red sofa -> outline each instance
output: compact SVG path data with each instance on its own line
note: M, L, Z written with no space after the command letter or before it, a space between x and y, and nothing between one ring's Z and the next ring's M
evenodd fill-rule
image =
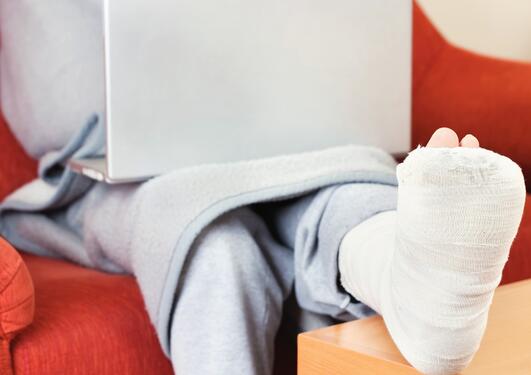
M53 375L62 374L172 374L170 362L163 355L148 319L138 287L132 277L105 274L63 261L39 257L16 251L4 241L0 241L0 373ZM425 143L434 129L443 125L453 127L462 136L469 132L476 134L482 145L511 157L521 165L528 179L531 175L531 64L511 62L477 55L448 44L432 26L419 8L414 8L414 33L412 145ZM0 199L35 176L36 163L25 155L4 122L0 118ZM504 272L503 282L507 283L531 277L531 199L528 195L522 226L512 248L509 262ZM294 373L292 350L281 350L276 373ZM292 348L293 340L280 335L278 342Z

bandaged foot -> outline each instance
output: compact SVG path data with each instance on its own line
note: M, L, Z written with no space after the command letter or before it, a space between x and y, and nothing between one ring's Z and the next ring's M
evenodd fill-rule
M494 290L498 286L511 244L515 236L521 219L525 197L525 186L520 168L508 158L476 146L477 140L470 136L463 139L459 148L457 136L442 140L435 133L431 147L415 149L397 169L399 185L397 211L384 212L374 216L352 229L344 238L340 247L339 262L342 284L348 292L380 313L383 317L389 332L404 357L418 370L427 374L453 374L465 368L477 350L484 332Z

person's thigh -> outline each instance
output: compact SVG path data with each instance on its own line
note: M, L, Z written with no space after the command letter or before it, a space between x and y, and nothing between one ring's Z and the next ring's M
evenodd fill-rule
M293 254L291 250L279 244L272 236L260 217L248 208L242 208L224 215L209 225L198 238L193 247L189 262L183 270L181 288L172 322L171 335L171 356L176 373L187 374L219 374L223 373L270 374L273 366L274 340L281 319L283 303L290 291L293 281Z

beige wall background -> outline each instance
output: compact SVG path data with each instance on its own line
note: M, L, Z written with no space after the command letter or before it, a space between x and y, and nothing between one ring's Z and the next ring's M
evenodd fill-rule
M432 21L448 40L457 45L483 54L519 60L531 61L531 0L417 0L418 4L423 8Z

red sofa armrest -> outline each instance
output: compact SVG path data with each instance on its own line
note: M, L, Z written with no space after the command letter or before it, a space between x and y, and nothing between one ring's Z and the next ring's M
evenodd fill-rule
M34 291L32 279L25 264L17 251L4 240L0 238L0 374L12 374L12 366L10 350L10 342L16 335L31 323L33 319L35 306L34 301Z
M447 126L456 130L461 137L470 132L477 136L482 146L508 156L521 166L527 181L531 181L531 63L516 62L483 56L469 52L451 45L438 33L419 7L415 5L414 12L412 135L413 146L424 144L435 129L442 126Z

